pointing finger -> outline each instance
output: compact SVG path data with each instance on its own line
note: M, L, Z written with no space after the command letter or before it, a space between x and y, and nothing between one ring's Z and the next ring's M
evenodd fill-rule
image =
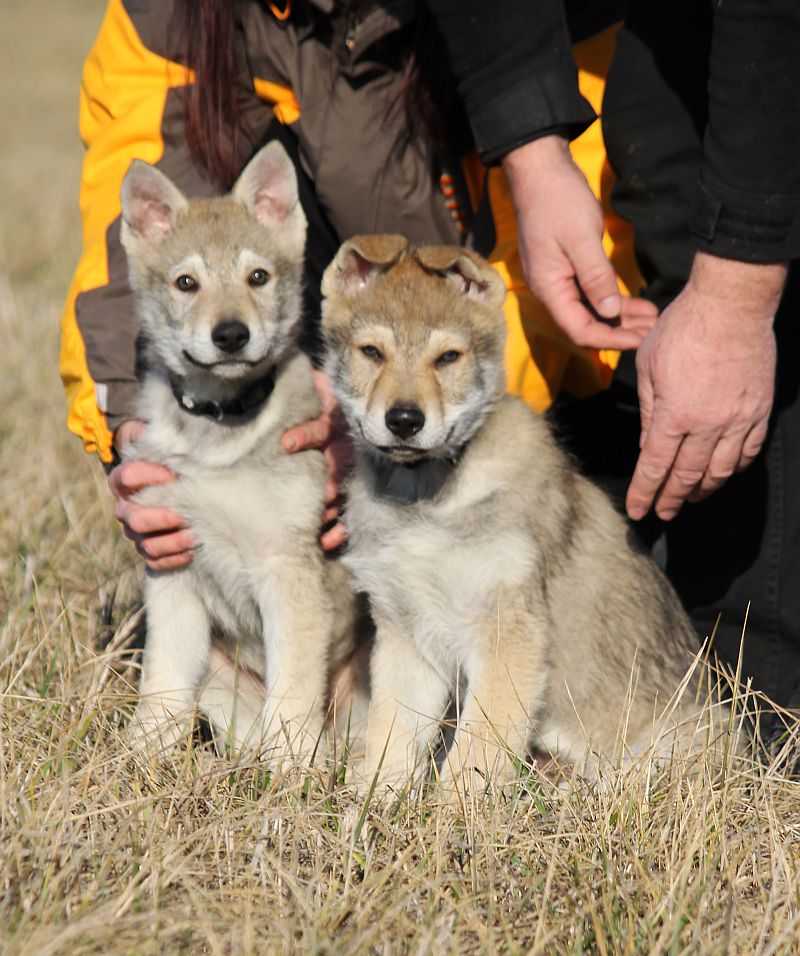
M631 519L639 520L649 511L655 497L664 482L677 454L683 436L658 429L655 421L650 423L634 472L626 497L626 510Z

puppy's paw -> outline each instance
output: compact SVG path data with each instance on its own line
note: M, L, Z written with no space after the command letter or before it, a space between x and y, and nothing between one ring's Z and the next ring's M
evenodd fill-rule
M179 716L174 716L162 703L140 700L135 709L127 728L128 741L134 750L152 757L168 755L188 740L192 732L193 716L192 712Z
M270 708L265 708L262 716L261 745L261 753L271 770L284 775L299 767L306 768L312 764L318 766L324 764L328 754L327 738L321 721L310 717L303 720Z
M513 757L500 747L492 748L490 752L485 748L462 747L457 753L452 749L447 755L440 770L440 782L446 796L450 802L458 802L467 797L481 799L490 794L497 796L512 791L520 782L520 761Z
M371 760L366 756L354 762L350 782L355 786L360 797L365 798L371 794L370 800L381 805L407 799L419 793L430 774L430 762L426 759L414 763L404 760L393 762Z

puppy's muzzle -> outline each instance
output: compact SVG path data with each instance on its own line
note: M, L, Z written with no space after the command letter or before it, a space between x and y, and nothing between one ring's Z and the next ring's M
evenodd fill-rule
M414 405L404 406L398 406L393 407L386 412L385 419L386 426L391 433L402 439L406 439L418 433L425 425L425 416L421 409Z
M212 342L222 351L229 354L233 354L241 350L246 345L250 338L250 332L246 325L237 319L226 319L221 321L212 329L211 336Z

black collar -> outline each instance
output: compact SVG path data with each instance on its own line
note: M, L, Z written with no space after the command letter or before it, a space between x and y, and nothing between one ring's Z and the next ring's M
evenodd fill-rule
M170 373L169 379L173 395L183 411L193 415L202 416L218 422L230 421L240 423L250 420L258 413L273 391L275 384L275 371L274 366L261 378L249 383L233 398L217 402L212 400L203 400L195 398L184 390L185 380Z
M364 457L371 480L372 490L378 497L386 498L402 504L412 504L431 500L439 494L453 473L459 462L464 449L462 447L446 457L424 458L411 462L400 462L394 461L370 448L364 449Z

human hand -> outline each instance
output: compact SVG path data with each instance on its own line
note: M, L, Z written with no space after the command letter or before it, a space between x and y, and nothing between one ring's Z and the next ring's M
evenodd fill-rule
M192 549L196 542L181 518L168 508L144 506L131 499L135 493L150 485L167 483L176 479L176 475L163 465L143 460L131 460L123 462L112 469L108 476L109 487L116 500L115 515L122 525L125 536L132 541L150 569L155 571L172 570L188 564L192 559ZM128 444L141 436L145 430L145 424L137 420L129 420L120 425L115 434L115 444L120 451Z
M503 161L515 208L520 259L528 286L550 312L554 320L576 345L593 348L636 349L657 318L657 307L645 300L620 295L613 269L602 248L603 224L602 210L583 174L572 159L566 139L552 134L511 151Z
M664 312L637 353L638 386L642 425L640 453L625 503L629 516L636 521L646 514L655 501L656 514L665 521L675 517L685 500L698 500L716 490L734 473L749 466L765 440L774 392L776 349L772 324L786 277L786 266L743 263L697 253L689 281L683 291Z
M332 526L321 535L320 542L324 550L331 551L341 546L346 540L346 530L340 519L342 502L339 486L347 472L352 461L353 447L345 421L334 395L328 375L321 371L314 371L313 375L322 406L322 411L319 417L287 430L282 439L283 449L292 453L311 448L322 449L328 468L328 476L324 491L324 503L323 526L333 522Z

